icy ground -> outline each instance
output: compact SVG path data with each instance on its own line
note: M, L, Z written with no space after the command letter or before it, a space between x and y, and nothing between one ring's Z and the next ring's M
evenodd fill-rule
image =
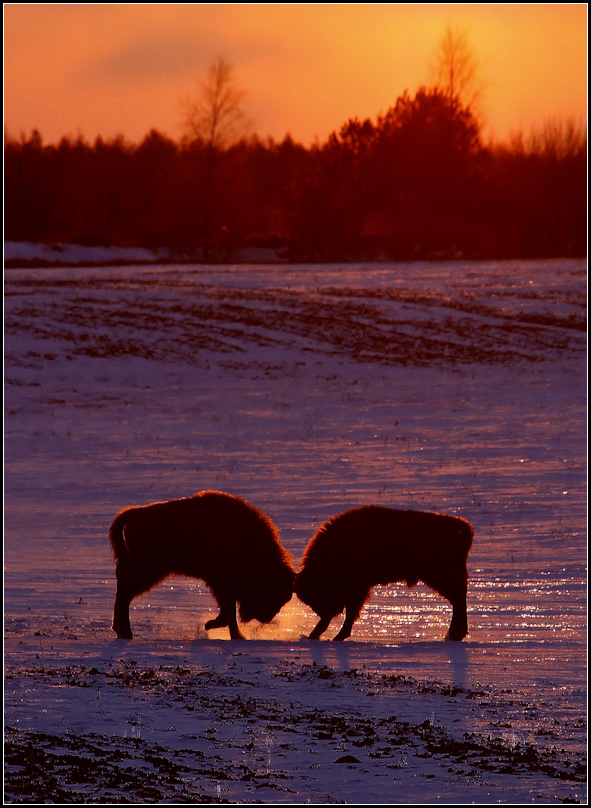
M14 802L480 802L587 802L586 262L316 266L68 268L5 270L5 801ZM303 640L316 618L295 596L270 626L246 625L247 643L230 642L223 631L203 631L216 606L200 582L172 579L132 604L133 642L117 641L109 628L114 595L114 570L107 539L108 526L119 508L215 487L245 496L272 516L297 566L307 542L322 520L348 507L369 502L457 513L473 522L476 538L469 559L469 638L461 644L443 643L452 609L426 588L379 587L344 644Z

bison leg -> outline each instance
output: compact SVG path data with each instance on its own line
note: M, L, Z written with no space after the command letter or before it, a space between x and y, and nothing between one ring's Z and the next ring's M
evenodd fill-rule
M245 639L238 627L236 616L236 605L234 601L231 606L229 604L221 607L219 615L214 619L208 621L205 625L206 630L229 626L231 639Z
M362 607L368 593L364 593L356 598L346 603L345 608L345 620L339 632L334 638L335 641L341 641L347 639L351 634L353 624L359 616Z
M309 636L309 639L319 639L321 635L325 632L329 624L332 619L332 616L328 617L322 617L317 624Z
M114 608L112 628L116 633L118 638L127 639L132 639L132 633L129 614L129 609L132 598L118 583Z
M341 628L337 634L334 638L335 641L341 641L347 639L351 634L352 628L355 618L350 618L348 614L346 614L345 620Z
M238 640L245 639L243 634L240 631L237 622L236 616L234 615L229 624L230 634L231 639Z
M422 580L451 603L453 610L452 618L448 632L445 640L460 641L468 634L467 609L467 573L465 563L461 568L459 564L457 571L451 573L439 570L439 575L430 574L422 576Z
M448 632L446 636L446 640L455 641L460 641L468 634L467 609L465 599L464 602L453 604L453 609L452 620Z
M206 622L205 627L207 630L215 628L225 627L229 625L227 617L225 617L223 612L219 612L221 613L214 619L210 620Z
M132 633L130 624L129 609L131 601L136 597L148 591L154 586L165 578L168 573L148 568L136 569L127 565L118 565L116 573L117 577L117 587L112 628L117 634L118 638L131 639Z

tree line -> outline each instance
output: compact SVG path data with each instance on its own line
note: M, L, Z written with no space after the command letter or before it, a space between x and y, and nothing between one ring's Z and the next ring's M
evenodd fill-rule
M287 136L281 142L252 135L231 142L202 136L197 129L177 142L153 129L138 145L121 138L88 142L83 137L62 139L58 145L44 144L39 133L4 142L5 240L169 248L175 256L195 260L228 260L241 248L271 246L291 261L322 261L371 259L408 260L463 257L475 259L586 256L587 216L587 132L571 124L553 122L531 137L515 136L506 144L483 144L478 120L456 95L436 87L403 94L389 110L372 120L350 119L323 142L307 148Z

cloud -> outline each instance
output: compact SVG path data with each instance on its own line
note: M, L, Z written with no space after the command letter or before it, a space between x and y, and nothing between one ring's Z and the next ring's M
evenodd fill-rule
M203 73L216 57L222 56L235 65L243 66L261 59L276 58L278 45L257 36L246 38L242 41L218 36L197 36L193 33L175 32L149 34L116 46L73 68L73 79L82 82L132 84L138 81L165 81L181 79Z
M82 82L94 81L104 83L135 82L139 80L165 80L182 76L202 70L218 54L214 46L201 44L193 37L178 34L138 39L116 48L74 68L75 77Z

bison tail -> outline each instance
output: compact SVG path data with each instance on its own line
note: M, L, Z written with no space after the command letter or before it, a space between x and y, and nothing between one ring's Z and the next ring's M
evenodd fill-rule
M125 541L124 532L126 517L125 511L116 517L110 528L109 535L111 545L117 566L122 568L129 559L129 551Z

